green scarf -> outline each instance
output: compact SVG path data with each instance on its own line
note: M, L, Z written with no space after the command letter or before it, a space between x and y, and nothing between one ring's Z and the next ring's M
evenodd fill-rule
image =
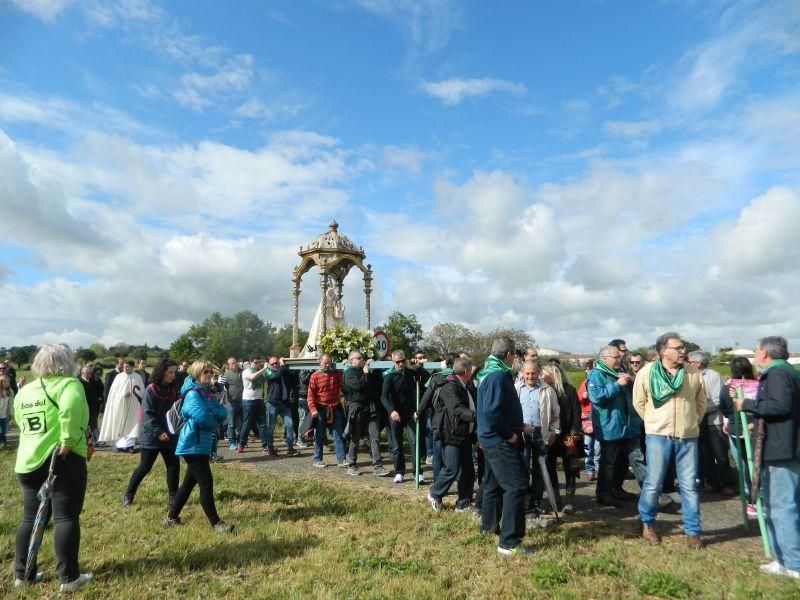
M610 377L615 381L620 378L620 373L610 367L601 359L595 362L594 368L606 375Z
M661 360L655 360L649 374L649 385L654 407L659 408L669 400L672 395L676 393L683 383L685 371L682 365L679 366L677 372L673 378L663 366Z
M487 358L482 370L477 373L478 387L479 387L487 376L492 373L499 372L504 372L510 375L512 372L510 367L500 359L492 355Z
M789 369L796 375L794 376L800 377L800 372L797 371L794 366L789 363L785 360L781 359L775 359L761 371L762 375L766 373L774 367L781 366Z
M451 368L445 368L438 372L437 375L441 376L441 380L442 379L448 375L453 373L453 369ZM428 379L428 380L425 385L426 389L427 387L428 389L433 381L433 376Z
M405 369L397 369L393 367L383 372L383 377L385 377L390 374L396 373L400 373L402 374Z

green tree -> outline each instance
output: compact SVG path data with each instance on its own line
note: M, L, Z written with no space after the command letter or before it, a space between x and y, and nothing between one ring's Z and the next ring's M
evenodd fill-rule
M423 330L415 314L405 315L397 311L393 311L390 315L386 323L377 328L386 332L389 336L392 351L397 350L403 350L407 357L418 347L423 336Z
M96 360L98 356L96 352L90 348L80 348L75 351L75 355L76 359L79 363L86 364Z
M189 330L174 341L170 348L170 353L176 360L202 357L220 365L229 357L244 358L255 355L264 357L272 353L276 328L270 323L266 323L257 315L250 311L240 311L232 317L224 317L218 312L213 313L201 323L192 325Z
M273 349L273 353L277 354L284 357L289 355L289 348L292 344L292 324L286 324L277 329L274 336ZM308 338L309 332L300 328L298 331L298 344L302 346Z
M93 351L98 357L103 357L108 355L108 349L103 344L99 343L94 343L89 346L89 349Z
M423 343L427 353L443 359L448 353L464 351L473 354L477 348L481 347L483 340L481 334L459 323L445 322L435 325L430 332L425 335Z
M8 348L8 354L9 360L17 366L17 369L21 369L23 363L30 363L33 359L38 349L36 345L27 345L29 346L14 347Z

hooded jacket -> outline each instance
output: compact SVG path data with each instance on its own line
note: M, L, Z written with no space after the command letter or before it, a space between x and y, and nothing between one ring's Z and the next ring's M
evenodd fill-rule
M183 456L188 455L201 455L210 456L212 447L212 433L227 417L227 412L224 406L217 400L215 388L208 388L202 385L190 376L187 376L181 388L183 403L181 407L181 416L186 421L180 431L175 455Z

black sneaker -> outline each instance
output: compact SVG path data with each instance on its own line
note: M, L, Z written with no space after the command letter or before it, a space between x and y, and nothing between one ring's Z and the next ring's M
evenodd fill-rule
M179 517L172 518L168 517L162 522L163 527L168 528L183 525Z

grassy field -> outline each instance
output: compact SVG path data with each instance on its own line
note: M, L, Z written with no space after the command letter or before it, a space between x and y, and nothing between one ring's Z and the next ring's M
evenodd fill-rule
M160 462L142 485L133 508L123 511L118 500L136 460L131 457L105 453L96 455L90 464L90 482L82 520L81 568L95 572L95 579L80 595L99 598L521 598L800 598L800 584L757 575L758 558L713 547L699 553L686 550L681 536L668 537L659 549L648 549L627 525L580 521L552 530L534 530L525 541L537 550L535 556L504 559L495 553L496 538L480 534L471 517L447 511L435 515L423 501L364 491L352 485L333 485L310 477L258 475L245 465L223 464L215 467L216 498L221 516L238 527L232 535L216 535L211 531L194 494L182 516L186 525L165 531L160 525L165 513L164 469ZM20 515L20 493L13 476L13 452L0 454L0 549L6 575L0 584L0 595L10 594L14 531ZM48 581L19 595L56 596L51 530L46 532L39 565L52 575Z

